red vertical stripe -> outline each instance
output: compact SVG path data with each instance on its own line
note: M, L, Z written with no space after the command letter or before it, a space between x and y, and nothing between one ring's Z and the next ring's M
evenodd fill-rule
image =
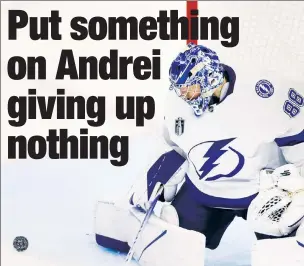
M189 21L189 37L187 41L187 45L190 41L191 42L195 44L197 44L197 40L191 40L191 34L190 36L191 30L191 25L190 18L192 17L196 17L190 14L191 10L198 9L198 0L188 0L186 1L187 7L187 17Z

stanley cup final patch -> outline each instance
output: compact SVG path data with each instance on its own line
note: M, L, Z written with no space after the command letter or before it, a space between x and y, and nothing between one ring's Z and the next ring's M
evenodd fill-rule
M175 133L177 136L181 136L184 132L184 119L180 117L176 119L175 122Z

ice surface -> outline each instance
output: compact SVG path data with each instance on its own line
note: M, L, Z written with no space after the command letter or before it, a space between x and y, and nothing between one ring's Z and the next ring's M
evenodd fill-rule
M120 198L121 194L125 193L140 169L139 165L146 164L147 156L143 154L143 147L150 149L154 144L143 139L132 144L130 151L130 161L124 168L114 167L107 161L97 160L43 160L39 161L27 160L11 161L2 164L1 216L2 230L1 234L2 262L4 266L17 265L20 261L21 265L41 266L60 266L64 265L83 266L104 266L123 265L125 255L102 248L95 243L93 232L94 209L96 202L101 199L114 200ZM250 266L250 249L253 237L243 220L237 218L226 233L219 248L215 251L207 251L207 266ZM13 239L19 235L27 237L30 246L24 253L19 253L13 249ZM135 261L132 265L136 265Z

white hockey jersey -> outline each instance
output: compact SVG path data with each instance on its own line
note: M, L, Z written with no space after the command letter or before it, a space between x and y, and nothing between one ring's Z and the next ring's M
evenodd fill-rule
M174 91L170 91L166 102L165 123L167 142L172 146L178 148L189 163L185 184L192 188L193 195L201 203L211 207L240 209L238 208L247 208L258 191L259 173L264 168L276 168L288 162L300 166L304 164L304 79L298 82L270 72L264 71L236 73L229 67L225 66L229 79L229 86L223 90L225 94L222 101L211 108L200 117L195 116L191 107L182 99L178 97Z

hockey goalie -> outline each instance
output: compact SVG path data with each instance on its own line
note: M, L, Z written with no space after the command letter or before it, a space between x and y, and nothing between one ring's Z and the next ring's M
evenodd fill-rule
M287 74L280 70L280 65L275 72L260 67L236 69L220 62L218 55L207 47L190 43L185 51L179 53L172 63L169 72L171 86L166 101L166 107L164 123L164 137L170 149L159 157L147 172L143 185L136 186L125 204L98 202L95 225L96 240L99 245L128 253L127 260L134 258L141 266L154 266L183 265L204 266L204 248L216 249L224 233L235 217L241 217L251 224L257 238L252 254L252 266L271 265L304 265L304 80L302 76L298 79L289 79ZM158 214L154 211L156 205L162 207Z

